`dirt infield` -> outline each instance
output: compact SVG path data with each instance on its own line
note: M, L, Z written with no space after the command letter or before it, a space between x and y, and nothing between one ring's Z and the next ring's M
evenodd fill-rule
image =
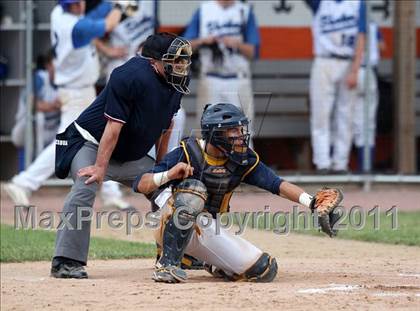
M153 260L133 260L93 261L88 264L89 280L56 280L48 277L49 262L42 262L18 264L2 264L1 269L1 310L14 310L42 309L51 310L69 309L80 310L152 309L161 310L214 310L218 309L245 310L270 310L282 307L289 310L316 309L388 309L395 308L420 310L420 248L365 243L297 235L277 236L267 232L248 231L246 237L265 250L276 256L279 266L279 274L274 283L266 284L222 282L214 279L204 271L190 271L188 283L175 285L154 283L151 279Z
M80 310L153 309L166 310L214 310L218 309L245 310L277 309L282 308L289 310L318 309L393 309L420 310L420 248L414 247L386 245L292 234L285 236L266 231L247 230L244 237L276 257L279 265L279 273L275 281L269 284L233 283L216 280L204 271L190 271L188 283L174 285L154 283L151 279L153 260L132 260L90 261L87 268L90 280L57 280L49 277L50 262L42 262L1 265L1 310L20 310L37 309L56 310L67 309ZM47 190L37 194L33 201L41 208L55 206L60 210L63 196L62 190ZM152 241L152 232L147 229L125 238L122 233L108 230L94 231L94 235L108 236L133 240ZM419 204L418 193L406 190L401 196L398 189L393 191L383 190L382 194L400 198L400 206ZM1 222L11 223L13 219L11 202L2 196ZM249 205L263 204L266 199L257 198L251 203L248 194L235 199ZM352 200L361 200L363 193L348 194ZM132 201L147 208L146 202L130 197ZM98 200L95 208L101 208ZM413 196L407 199L408 194Z

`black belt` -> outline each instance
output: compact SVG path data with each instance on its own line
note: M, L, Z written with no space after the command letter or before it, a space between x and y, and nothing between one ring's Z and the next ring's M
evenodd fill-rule
M353 60L353 56L341 55L331 53L327 55L318 56L322 58L327 58L343 60Z

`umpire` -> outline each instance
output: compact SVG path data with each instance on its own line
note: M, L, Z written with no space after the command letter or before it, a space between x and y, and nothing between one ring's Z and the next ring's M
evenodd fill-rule
M170 129L173 116L179 109L182 96L188 93L188 77L191 55L191 45L187 40L168 33L161 33L147 37L140 56L134 57L113 71L105 88L91 105L62 133L57 135L56 146L56 175L63 179L70 173L74 183L64 203L63 214L68 219L57 232L55 252L52 262L51 275L57 278L88 278L87 273L84 268L87 262L90 238L91 210L99 185L105 180L112 180L120 182L130 187L137 176L151 169L155 161L146 154L155 143L158 151L157 162L161 159L166 152Z

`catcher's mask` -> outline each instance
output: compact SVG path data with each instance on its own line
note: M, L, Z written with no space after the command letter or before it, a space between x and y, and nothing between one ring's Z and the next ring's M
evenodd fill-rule
M204 110L201 120L201 124L202 136L206 143L210 143L224 153L224 155L239 165L246 165L248 158L247 152L249 143L250 135L248 129L249 121L240 108L232 104L226 103L218 103L220 104L207 105Z
M189 41L181 37L168 33L161 33L149 36L146 40L140 55L146 58L151 58L162 61L164 65L165 79L170 84L178 91L184 94L189 94L190 90L188 89L189 77L189 71L191 63L192 48Z

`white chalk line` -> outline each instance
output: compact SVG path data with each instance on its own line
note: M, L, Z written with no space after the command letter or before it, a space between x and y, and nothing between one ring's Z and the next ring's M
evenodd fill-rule
M378 293L374 293L373 296L380 297L407 297L411 296L420 297L420 293L415 293L414 295L409 293L393 292L382 292Z
M330 284L326 286L328 287L319 288L315 288L301 289L296 292L304 294L309 294L335 292L349 292L360 289L362 287L358 285L334 284L335 283L333 283Z

